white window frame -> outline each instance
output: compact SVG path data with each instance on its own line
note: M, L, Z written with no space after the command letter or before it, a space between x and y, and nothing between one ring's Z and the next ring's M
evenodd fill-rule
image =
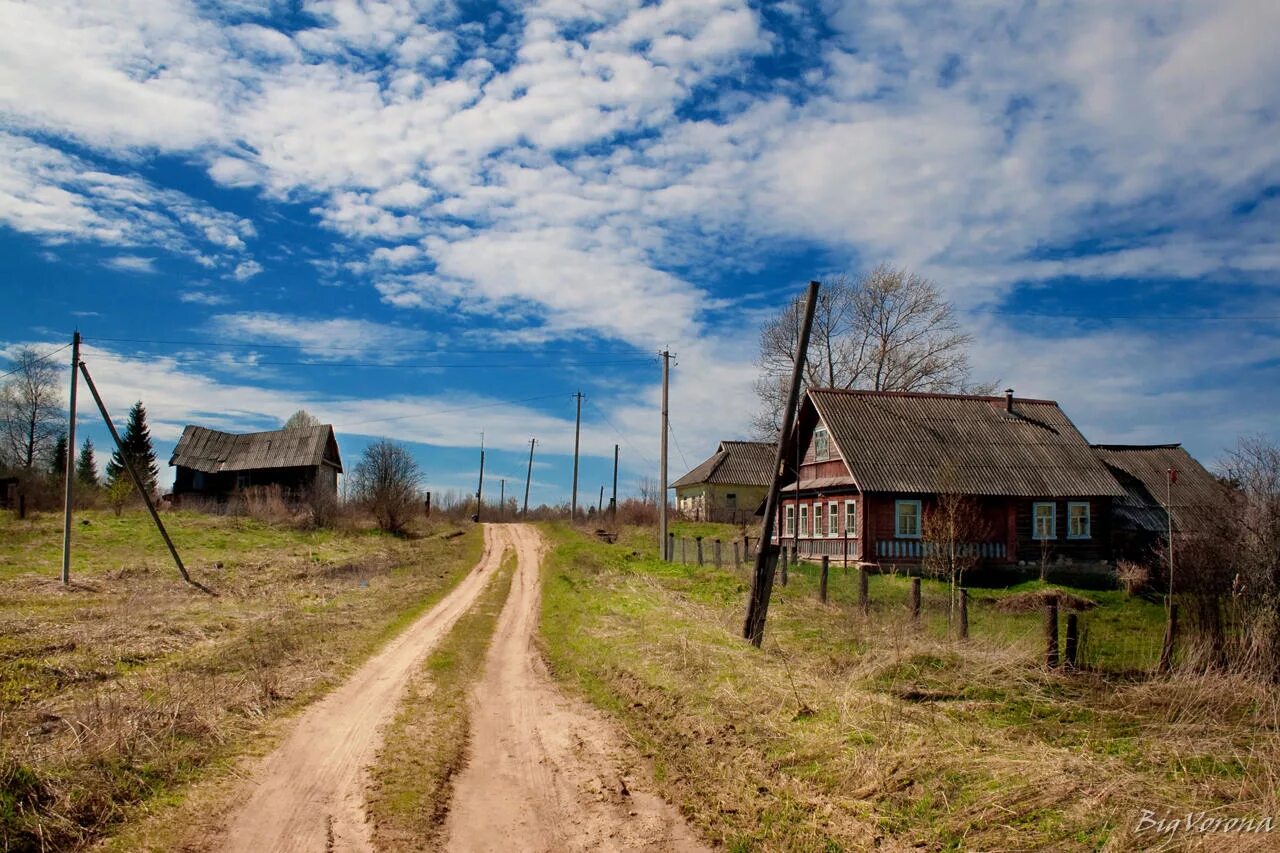
M799 510L799 527L798 536L805 538L809 538L809 521L808 504L801 503Z
M1067 538L1074 540L1086 540L1092 538L1091 521L1091 504L1087 501L1069 501L1067 505ZM1076 508L1084 508L1084 532L1081 534L1077 534L1072 531L1072 510Z
M826 522L823 502L816 500L813 504L813 538L824 538L826 535Z
M813 432L814 459L818 462L828 461L830 458L830 439L829 432L825 426L818 426ZM821 436L822 442L821 449L819 449L819 436Z
M844 535L847 537L858 537L858 520L857 501L849 499L845 501L845 520Z
M784 535L789 536L794 536L796 528L795 504L787 504L784 508Z
M836 501L829 501L827 506L828 522L827 534L828 538L837 538L840 534L840 522L839 503Z
M922 500L895 500L895 538L910 539L918 539L922 538L923 521L922 516ZM907 505L911 505L915 507L916 533L902 533L901 508Z
M1032 539L1036 541L1057 541L1056 522L1056 516L1057 503L1052 501L1040 501L1032 503L1031 529ZM1041 535L1038 522L1039 511L1041 507L1050 507L1050 528L1047 536Z

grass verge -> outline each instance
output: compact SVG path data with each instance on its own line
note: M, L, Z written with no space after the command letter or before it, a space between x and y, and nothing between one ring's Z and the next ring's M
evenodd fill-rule
M223 770L274 722L304 706L339 682L362 660L452 587L479 558L483 544L478 528L448 539L451 528L422 529L412 541L371 532L300 531L239 518L173 512L165 519L194 577L219 593L213 598L181 583L145 514L80 514L72 585L64 587L55 578L61 519L50 515L23 522L0 521L0 850L73 848L122 831L121 849L166 848L191 822L185 818L140 829L132 819L172 812L195 782Z
M387 851L432 849L438 845L451 800L453 779L463 766L470 741L470 694L482 671L497 619L509 594L516 557L513 550L504 557L502 565L474 605L457 623L410 681L398 712L386 730L385 739L372 769L372 785L366 801L376 849Z
M1205 811L1211 816L1256 817L1280 812L1275 782L1280 764L1280 705L1272 688L1225 676L1152 677L1131 673L1052 673L1038 666L1037 614L986 614L984 602L976 605L992 630L965 643L947 639L933 616L916 625L907 613L902 579L880 578L868 617L856 608L856 574L831 573L832 604L817 603L812 571L795 572L787 589L776 588L764 649L755 650L739 638L748 581L745 570L664 564L645 556L643 535L632 530L611 547L563 528L547 528L553 547L545 562L542 637L555 676L615 716L654 762L659 786L705 837L731 850L990 849L1168 849L1168 840L1137 832L1144 808L1165 816ZM1118 599L1101 605L1121 627L1146 624L1145 604ZM945 598L939 587L926 582L926 601Z

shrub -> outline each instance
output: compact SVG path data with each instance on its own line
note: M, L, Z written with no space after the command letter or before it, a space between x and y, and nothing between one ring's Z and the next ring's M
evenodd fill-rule
M1135 596L1145 591L1151 582L1151 573L1149 568L1144 564L1128 560L1118 560L1116 566L1118 581L1128 596Z
M382 438L366 448L352 475L353 491L356 499L367 506L374 516L380 528L388 532L401 533L418 505L418 489L421 478L421 473L416 462L404 447Z

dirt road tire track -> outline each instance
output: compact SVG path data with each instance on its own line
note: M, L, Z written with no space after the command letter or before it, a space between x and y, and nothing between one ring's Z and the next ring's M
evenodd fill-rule
M485 527L485 552L476 567L445 597L366 662L346 682L302 713L285 742L266 758L247 784L242 805L231 814L224 836L214 842L217 848L229 851L367 851L372 849L365 811L366 770L381 743L381 729L397 708L410 674L468 610L499 567L509 537L499 529Z
M657 796L644 791L644 773L633 775L620 735L601 714L557 690L534 643L540 608L540 559L544 546L540 534L530 526L512 524L497 529L514 544L519 562L507 602L499 618L482 677L473 697L470 762L455 782L453 800L445 829L448 850L470 853L486 851L708 851L677 811Z

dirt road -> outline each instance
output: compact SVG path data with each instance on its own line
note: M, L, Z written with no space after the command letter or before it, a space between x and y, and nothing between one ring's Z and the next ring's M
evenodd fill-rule
M507 524L500 535L510 537L519 558L510 596L499 618L483 676L473 700L472 745L468 766L458 777L445 835L450 851L578 851L582 850L701 851L709 849L699 843L677 811L658 797L642 790L644 781L631 775L618 733L599 713L563 695L553 684L533 643L539 615L541 538L533 527Z
M396 709L410 674L472 604L499 566L508 538L500 529L485 528L486 551L480 562L447 596L369 660L348 681L304 712L287 740L265 760L250 780L243 806L234 812L219 846L227 851L371 851L364 806L365 768L372 762L381 740L380 729Z

